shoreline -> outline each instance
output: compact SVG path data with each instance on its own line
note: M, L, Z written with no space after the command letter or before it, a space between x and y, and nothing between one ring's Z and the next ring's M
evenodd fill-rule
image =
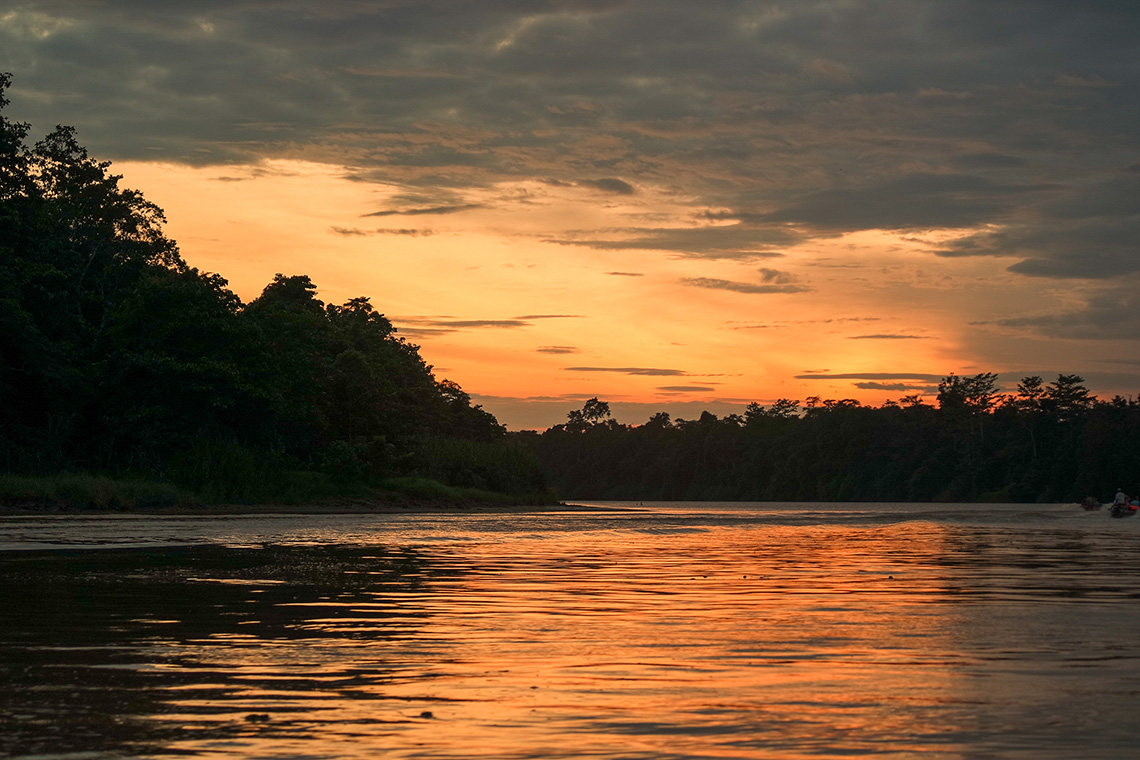
M410 501L406 503L371 501L363 499L337 499L328 501L292 504L275 503L253 504L181 505L126 508L107 508L64 506L56 504L21 505L0 505L0 517L69 516L173 516L319 515L354 514L364 515L465 514L538 514L568 512L617 512L638 511L630 508L592 506L568 503L548 504L499 504L484 502L463 502L459 503Z

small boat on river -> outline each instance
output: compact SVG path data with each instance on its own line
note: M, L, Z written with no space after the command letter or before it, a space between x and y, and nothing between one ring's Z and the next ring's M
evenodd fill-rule
M1121 518L1136 514L1138 510L1138 506L1133 502L1125 502L1121 503L1115 503L1110 507L1109 512L1112 517Z

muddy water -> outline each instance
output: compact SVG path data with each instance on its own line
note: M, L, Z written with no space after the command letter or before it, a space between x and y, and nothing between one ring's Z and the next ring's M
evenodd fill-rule
M0 518L0 753L15 757L504 758L1133 758L1140 749L1140 722L1134 719L1140 680L1140 524L1066 506L625 504L626 511L525 515Z

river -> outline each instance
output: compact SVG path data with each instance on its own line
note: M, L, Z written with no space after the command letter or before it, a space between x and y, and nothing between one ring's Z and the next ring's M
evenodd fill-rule
M563 758L964 758L1056 760L1135 758L1140 750L1140 518L1116 519L1070 505L592 503L599 511L518 514L286 515L186 517L128 515L0 517L0 755L18 758Z

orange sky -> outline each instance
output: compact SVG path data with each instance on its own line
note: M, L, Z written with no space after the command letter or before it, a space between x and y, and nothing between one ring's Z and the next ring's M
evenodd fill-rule
M193 266L223 274L244 301L255 298L276 272L311 275L325 301L340 303L367 294L436 369L437 376L454 379L512 428L549 426L593 395L609 401L624 423L638 424L659 409L690 419L706 408L718 413L740 412L751 400L767 405L778 398L855 398L871 404L926 392L947 372L1008 371L1010 366L980 361L967 346L970 327L959 319L964 307L983 320L1040 297L986 259L932 259L926 251L935 240L963 235L963 231L927 231L920 235L867 231L793 247L780 256L779 273L804 292L751 293L685 284L698 278L763 286L770 260L706 262L655 251L610 251L550 242L550 238L572 231L625 227L632 216L679 214L672 198L646 190L635 201L615 202L587 189L513 185L490 191L517 202L458 214L424 214L411 226L393 226L367 217L394 189L347 180L344 167L279 160L257 167L191 168L173 164L121 162L114 169L168 212L168 231ZM811 375L864 375L889 389L856 387L859 378L803 379ZM877 374L915 375L876 381ZM1031 351L1011 363L1034 361Z
M168 213L168 232L192 265L222 274L245 301L254 298L275 273L310 275L327 302L368 295L432 364L513 429L554 425L592 396L608 401L620 421L638 425L660 410L688 419L784 398L853 398L871 404L933 390L944 375L997 372L1006 391L1027 375L1081 374L1098 397L1140 391L1140 107L1140 5L1120 3L988 3L888 0L698 3L687 0L480 0L387 0L373 4L269 0L216 4L170 0L163 3L13 2L0 11L0 69L14 74L6 116L31 123L33 140L59 123L77 126L80 142Z

